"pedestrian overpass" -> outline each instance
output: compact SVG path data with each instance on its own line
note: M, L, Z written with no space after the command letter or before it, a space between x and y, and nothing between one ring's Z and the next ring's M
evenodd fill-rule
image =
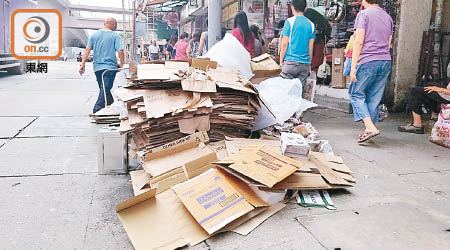
M63 47L85 47L88 40L88 34L86 29L96 30L102 28L105 20L97 18L89 18L80 16L78 12L83 11L101 13L118 14L122 15L124 14L129 18L131 14L131 10L111 7L95 6L73 4L66 0L38 0L38 7L41 9L56 9L60 11L62 16L63 40ZM122 30L131 31L131 26L128 21L125 22L118 20L117 30Z

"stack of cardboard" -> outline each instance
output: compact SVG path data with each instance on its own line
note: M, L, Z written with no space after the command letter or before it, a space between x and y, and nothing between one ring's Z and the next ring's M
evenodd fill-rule
M92 122L98 124L106 124L112 126L119 126L120 122L120 113L121 107L117 105L111 105L113 106L108 106L100 110L93 114L90 114L90 117L93 119Z
M133 187L136 196L119 204L116 209L119 217L131 241L136 249L173 249L187 245L195 245L221 232L231 231L246 235L285 206L283 201L286 189L300 190L346 188L352 186L355 181L350 170L339 157L311 152L309 160L300 160L281 155L281 145L279 140L228 138L222 142L210 143L206 132L199 132L148 151L143 157L143 170L131 172Z
M241 76L239 72L222 68L211 68L217 65L207 60L193 60L191 64L198 68L190 67L188 62L167 62L163 64L146 64L137 66L137 73L130 81L129 85L116 91L118 98L125 103L128 113L121 122L120 129L122 133L132 132L132 137L136 145L140 145L140 149L150 149L198 131L208 131L212 141L223 140L225 136L234 137L248 137L255 121L260 106L257 93L250 82Z

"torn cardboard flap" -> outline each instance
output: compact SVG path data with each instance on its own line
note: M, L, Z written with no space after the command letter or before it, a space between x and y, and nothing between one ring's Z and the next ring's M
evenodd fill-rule
M232 89L245 92L250 93L256 94L256 92L249 81L241 76L237 71L232 70L224 68L218 68L216 69L211 69L207 71L207 75L211 80L215 82L218 87Z
M214 81L208 80L207 79L203 80L199 80L188 78L187 79L183 79L181 83L182 85L182 89L185 91L189 91L207 93L213 93L217 92L216 85Z
M196 220L209 234L216 232L238 218L254 209L252 205L230 184L220 172L215 169L211 169L192 179L174 186L172 188L180 199Z
M154 118L162 118L166 114L174 114L179 113L186 110L194 111L201 107L212 107L213 105L209 95L205 94L202 95L198 93L186 92L182 90L147 90L144 94L144 102L146 110L146 115L147 119Z
M188 134L192 134L196 132L197 131L209 131L210 129L210 124L209 115L201 115L199 116L195 116L191 118L178 120L178 122L179 128L181 133Z
M138 99L143 98L143 94L145 91L146 90L137 89L119 88L114 90L114 93L117 95L118 99L124 102L128 102L133 100L137 100Z
M207 71L207 69L216 69L218 64L217 62L209 60L210 59L197 58L193 58L191 64L192 67L205 71Z
M315 158L320 157L327 161L329 165L333 170L344 173L351 174L353 173L351 169L345 164L341 156L336 156L322 153L316 152L311 152L311 155L317 157Z
M150 190L150 186L149 181L150 183L151 176L143 170L139 170L135 171L131 171L130 174L133 190L135 196L146 192Z
M328 183L335 185L348 185L349 183L332 169L332 163L331 165L323 155L325 154L313 154L315 155L311 155L310 160L316 164L318 170L319 170L321 175L326 179Z
M240 151L217 163L219 165L230 168L256 181L269 187L273 187L277 183L281 181L296 171L301 168L301 163L288 157L283 156L272 151L265 149L264 146L258 145L248 146Z

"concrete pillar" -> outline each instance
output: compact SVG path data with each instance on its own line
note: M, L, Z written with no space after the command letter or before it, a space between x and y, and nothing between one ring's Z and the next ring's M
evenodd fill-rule
M216 43L221 40L221 29L222 7L222 0L208 0L208 49L210 48Z
M400 109L404 106L410 86L415 85L418 73L421 48L423 32L429 29L431 18L433 0L401 0L399 24L397 37L396 52L392 78L390 89L394 98L394 110Z

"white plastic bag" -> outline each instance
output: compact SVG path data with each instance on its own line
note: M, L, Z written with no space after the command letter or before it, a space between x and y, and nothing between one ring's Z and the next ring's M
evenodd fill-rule
M435 124L432 130L430 141L431 141L437 144L450 148L450 104L446 104L448 105L442 105L441 107L441 111L439 115L438 120Z
M244 47L235 37L230 34L226 34L224 39L215 44L212 48L209 49L205 57L210 58L212 61L216 61L222 67L240 71L247 79L252 79L253 75L250 64L251 59L250 54Z
M274 113L275 119L264 106L258 111L258 116L254 126L253 131L259 130L275 124L282 124L296 113L300 113L308 109L317 105L302 98L302 83L298 78L294 79L286 79L279 77L278 77L265 80L258 85L256 87L261 97Z

